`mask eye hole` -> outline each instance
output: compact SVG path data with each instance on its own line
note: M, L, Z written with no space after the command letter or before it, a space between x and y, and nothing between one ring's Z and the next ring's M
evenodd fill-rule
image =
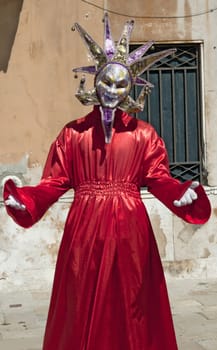
M102 78L102 82L109 87L113 86L112 85L112 83L110 79L106 77L105 76L103 80Z
M125 80L121 80L119 83L118 81L117 88L126 88L128 86L128 82Z

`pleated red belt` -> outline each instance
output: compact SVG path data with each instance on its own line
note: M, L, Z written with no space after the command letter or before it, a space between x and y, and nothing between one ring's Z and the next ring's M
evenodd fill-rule
M104 196L120 196L125 194L126 195L132 196L138 198L140 197L140 191L138 186L134 183L122 181L89 181L78 184L75 189L75 195L83 195Z

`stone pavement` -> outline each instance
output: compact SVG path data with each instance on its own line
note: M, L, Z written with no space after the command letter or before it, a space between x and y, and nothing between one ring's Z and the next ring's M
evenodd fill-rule
M168 286L176 332L179 350L217 350L217 280L179 280L172 279L174 280L168 281Z
M168 287L179 347L179 350L217 350L217 280L194 280L196 279L187 280L173 279L168 281ZM0 350L41 350L43 333L47 314L49 298L49 292L41 290L20 290L15 293L0 293Z

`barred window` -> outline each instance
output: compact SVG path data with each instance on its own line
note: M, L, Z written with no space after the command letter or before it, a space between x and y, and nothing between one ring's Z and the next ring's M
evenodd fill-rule
M173 55L162 59L141 76L151 82L154 86L151 93L146 99L144 111L136 114L136 117L144 120L152 124L160 136L164 139L168 152L170 163L170 169L172 176L182 181L191 179L206 183L206 172L203 166L203 149L201 105L201 90L200 67L201 63L200 56L200 44L155 44L148 53L153 53L162 50L174 47L178 50ZM134 86L132 93L133 98L136 99L142 87ZM130 45L130 51L134 50L138 45Z

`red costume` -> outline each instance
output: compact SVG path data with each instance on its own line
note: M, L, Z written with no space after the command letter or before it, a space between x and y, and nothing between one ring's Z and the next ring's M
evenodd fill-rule
M75 189L75 197L69 212L58 257L51 301L46 330L43 349L50 350L173 350L177 348L163 271L151 225L139 192L141 187L146 186L148 190L178 216L190 223L201 224L207 221L210 215L210 205L202 186L195 188L199 198L191 204L178 208L173 205L173 201L180 198L192 182L180 183L169 175L167 155L163 142L149 124L131 117L124 112L116 110L111 143L105 144L99 108L95 107L93 111L84 118L72 122L65 126L51 148L41 181L38 186L17 188L11 180L6 183L4 195L5 199L11 194L26 205L26 210L22 212L7 206L7 211L20 226L29 227L39 220L48 208L65 192L71 188Z

